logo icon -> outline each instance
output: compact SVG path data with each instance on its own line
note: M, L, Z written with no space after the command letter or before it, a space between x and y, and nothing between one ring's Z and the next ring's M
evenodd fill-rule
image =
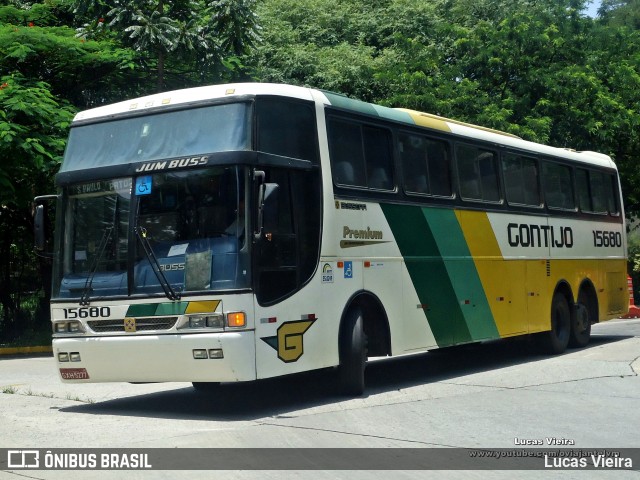
M333 269L331 265L332 264L326 263L323 265L322 274L322 280L321 278L322 283L333 283L334 279Z
M353 268L352 261L345 261L344 264L344 277L345 279L349 279L353 278Z
M132 333L136 332L137 331L136 324L136 319L131 317L126 317L124 320L124 328L125 332Z
M8 450L8 468L39 468L39 456L40 452L37 450Z
M141 176L136 179L136 194L140 196L141 195L147 195L151 194L152 190L152 176Z
M278 358L284 362L289 363L297 361L304 353L303 336L306 331L311 327L317 318L309 318L301 320L283 323L277 330L277 336L267 337L263 337L262 340L278 352Z

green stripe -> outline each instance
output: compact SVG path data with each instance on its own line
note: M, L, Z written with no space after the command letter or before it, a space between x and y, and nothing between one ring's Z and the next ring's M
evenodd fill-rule
M462 230L454 211L441 209L423 208L423 213L429 224L432 233L443 259L454 292L473 341L491 338L499 338L499 334L479 276Z
M420 207L412 207L397 205L380 205L392 230L421 303L427 306L425 313L438 346L444 346L472 340L465 322L445 265L426 218Z
M495 338L499 336L481 283L463 234L453 210L447 209L436 209L396 205L380 205L392 230L421 303L427 306L425 313L438 346L443 346L489 338Z
M364 114L388 119L415 125L413 118L408 113L390 108L365 102L347 97L343 95L332 93L334 92L322 91L330 102L332 106L345 109Z

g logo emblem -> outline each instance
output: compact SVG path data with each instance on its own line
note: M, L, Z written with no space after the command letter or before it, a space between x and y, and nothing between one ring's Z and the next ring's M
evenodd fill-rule
M306 331L312 326L316 319L308 319L306 320L293 321L284 323L277 329L277 336L271 337L265 337L261 339L273 348L278 352L278 358L284 362L289 363L297 361L304 353L303 336Z

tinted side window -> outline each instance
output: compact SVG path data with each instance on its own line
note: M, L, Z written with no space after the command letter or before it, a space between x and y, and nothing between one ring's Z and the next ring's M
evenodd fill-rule
M576 188L578 196L579 206L582 211L592 212L593 210L591 199L591 195L589 185L589 174L587 170L583 169L576 169Z
M616 197L616 177L606 173L583 169L576 169L576 187L578 195L580 209L583 211L597 213L610 213L615 214L619 213L618 204Z
M399 133L399 147L403 171L405 192L414 193L452 197L452 193L449 155L448 146L445 142L429 139L420 135L405 133Z
M390 131L386 129L357 123L335 118L329 118L328 126L329 147L335 184L364 187L375 189L392 190L394 186L393 169L393 161Z
M492 151L472 146L464 145L458 145L456 149L456 155L460 188L460 192L463 199L474 200L479 200L495 202L500 201L500 196L496 154Z
M608 180L604 174L599 172L590 171L589 174L590 180L590 184L593 208L593 211L599 213L606 213L608 208L608 202L606 184L606 180Z
M570 167L558 164L547 162L543 162L543 175L545 199L548 206L552 208L571 210L575 209L575 203L573 186Z
M351 186L366 186L366 178L361 130L360 126L354 123L342 121L337 119L331 118L328 122L328 128L329 144L334 180L336 184Z
M257 126L257 150L272 154L312 161L314 164L318 164L317 155L316 126L315 113L312 105L276 97L263 97L256 100Z
M615 215L620 213L618 198L617 193L617 180L616 176L612 175L605 175L609 178L605 183L606 194L608 201L608 212Z
M541 203L539 187L539 172L537 162L535 159L512 154L507 154L503 159L502 164L507 201L511 204L517 204L535 206L539 206Z

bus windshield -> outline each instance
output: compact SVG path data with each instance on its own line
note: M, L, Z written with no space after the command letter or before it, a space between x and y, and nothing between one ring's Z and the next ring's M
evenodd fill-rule
M69 140L60 172L65 172L100 167L126 164L217 152L250 150L251 145L250 128L251 108L249 103L230 103L225 104L139 116L77 126L71 129Z
M63 225L59 228L59 251L62 256L54 281L54 295L59 298L79 298L86 301L107 296L163 293L167 285L179 295L188 292L237 289L249 287L248 246L245 237L246 226L245 195L248 176L247 169L235 166L154 173L133 178L123 178L73 185L65 188Z

